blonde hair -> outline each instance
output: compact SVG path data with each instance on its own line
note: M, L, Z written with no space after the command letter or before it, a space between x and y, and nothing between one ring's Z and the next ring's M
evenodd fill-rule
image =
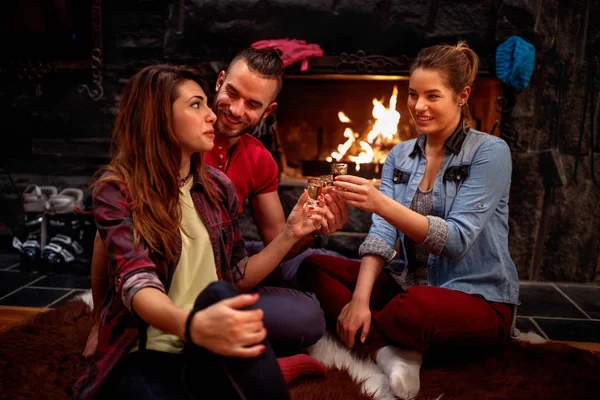
M439 71L445 79L447 86L451 88L458 96L466 86L471 87L477 75L479 67L479 58L475 52L471 49L465 41L459 41L457 45L436 45L421 50L411 65L410 72L411 75L417 68L432 69ZM470 112L467 102L461 106L461 113L463 117L463 124L471 120Z

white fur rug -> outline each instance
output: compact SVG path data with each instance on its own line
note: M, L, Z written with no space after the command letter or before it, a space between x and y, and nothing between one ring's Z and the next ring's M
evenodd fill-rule
M373 395L375 400L383 400L396 399L390 390L388 377L382 371L369 357L362 358L355 354L350 352L348 348L333 334L326 332L324 336L315 344L307 349L309 355L326 365L328 367L336 367L339 369L347 369L352 378L358 383L362 382L361 386L363 393Z
M72 301L76 301L78 300L82 301L86 304L87 304L90 309L90 311L93 311L93 301L92 294L91 290L87 290L81 294L74 297Z
M309 355L326 365L328 367L336 367L340 369L346 368L354 380L358 383L362 382L362 391L366 394L372 394L375 400L387 400L396 399L389 386L389 379L371 358L368 357L362 358L352 352L333 334L326 332L323 338L315 344L307 349ZM521 333L519 340L521 340L535 344L546 342L546 339L533 332ZM443 393L436 399L439 400L443 398Z

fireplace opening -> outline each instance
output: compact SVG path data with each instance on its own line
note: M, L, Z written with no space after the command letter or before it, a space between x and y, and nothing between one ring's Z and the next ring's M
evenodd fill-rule
M408 88L408 75L367 75L315 74L311 75L286 75L282 90L278 98L277 119L278 137L282 152L282 181L305 178L329 173L330 163L335 161L348 162L350 174L376 179L380 178L381 168L387 154L395 144L418 136L417 130L407 108ZM501 83L495 78L483 76L477 78L473 86L469 106L473 117L472 128L491 133L500 115L495 108L496 99L501 95Z

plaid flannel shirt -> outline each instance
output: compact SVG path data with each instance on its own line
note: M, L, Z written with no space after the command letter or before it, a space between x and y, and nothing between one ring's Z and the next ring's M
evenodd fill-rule
M93 195L95 220L99 232L109 254L109 270L110 286L102 308L97 349L84 375L79 378L73 388L73 399L86 399L93 398L110 373L139 337L139 332L143 335L148 325L128 308L135 292L146 287L154 287L167 293L181 252L181 240L176 259L169 263L151 252L142 241L138 246L134 246L132 217L126 187L115 183L107 183L95 188ZM238 201L234 186L224 173L205 165L211 184L216 188L218 199L217 205L211 203L204 189L204 183L197 172L194 175L194 184L191 189L191 196L195 207L208 232L213 249L218 279L234 283L243 278L248 258L238 221Z

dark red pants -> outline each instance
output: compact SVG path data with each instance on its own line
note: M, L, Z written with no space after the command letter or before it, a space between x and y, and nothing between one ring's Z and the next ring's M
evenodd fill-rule
M391 344L424 352L429 349L439 349L447 352L488 348L501 344L509 337L512 318L512 306L506 304L489 302L480 296L467 294L462 292L433 286L414 286L403 292L386 270L383 270L373 286L370 304L373 322L365 345L356 340L355 349L362 353L368 353ZM351 299L357 279L360 266L359 262L326 255L313 255L305 259L298 271L298 280L302 290L315 293L324 311L330 327L334 327L341 310Z

